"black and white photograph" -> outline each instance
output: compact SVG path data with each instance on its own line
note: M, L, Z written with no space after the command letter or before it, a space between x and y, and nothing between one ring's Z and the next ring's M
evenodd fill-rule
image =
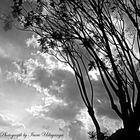
M140 140L140 0L0 0L0 140L129 140Z

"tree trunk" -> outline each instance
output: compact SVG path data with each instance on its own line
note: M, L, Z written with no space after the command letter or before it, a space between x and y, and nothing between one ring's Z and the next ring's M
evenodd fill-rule
M133 117L132 115L125 126L124 124L124 131L125 129L127 133L130 134L130 133L133 134L137 133L139 129L140 123L140 117L139 113L137 114L133 114Z
M125 126L124 124L124 129L128 130L129 131L134 132L134 133L138 131L140 126L140 97L137 99L137 101L136 106L135 106L133 114L130 116L129 117L128 123L127 121ZM140 91L139 94L140 95Z
M102 140L102 135L99 124L95 116L95 114L93 109L90 105L90 107L88 107L88 112L95 126L97 135L97 140Z
M138 130L140 126L140 92L139 90L138 95L136 105L134 109L134 113L133 122L134 128Z

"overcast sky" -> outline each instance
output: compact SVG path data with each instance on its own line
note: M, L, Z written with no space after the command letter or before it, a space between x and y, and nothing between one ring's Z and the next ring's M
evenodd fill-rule
M30 46L36 45L36 42L33 36L29 33L22 32L15 29L5 32L3 29L3 25L0 21L0 132L5 131L9 133L24 133L29 134L33 132L40 134L45 131L55 134L63 134L63 137L59 138L61 140L84 140L88 139L87 132L95 128L91 121L87 113L87 111L81 99L76 83L73 73L69 69L64 67L61 63L49 56L45 55L43 56L39 54L33 55L32 52L33 48ZM98 76L98 80L93 79L92 81L94 86L94 99L95 109L99 120L101 125L104 130L108 129L109 131L113 131L120 126L120 122L114 112L110 108L110 104L107 96L100 80ZM9 12L10 6L9 4L11 0L0 0L0 12ZM28 140L42 140L47 138L42 136L40 137L31 137L25 138ZM0 137L0 140L8 139L4 137ZM25 72L21 72L21 68ZM54 139L59 139L55 137Z

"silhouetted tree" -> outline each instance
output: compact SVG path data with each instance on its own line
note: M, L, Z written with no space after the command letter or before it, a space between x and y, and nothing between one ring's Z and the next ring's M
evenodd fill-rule
M12 12L13 16L20 24L22 30L29 30L35 32L38 36L42 52L50 53L62 61L70 65L74 71L77 82L80 90L81 96L96 127L97 135L98 140L101 138L100 126L95 116L93 106L93 89L91 81L87 72L93 69L99 71L102 81L109 97L112 108L123 121L124 129L128 132L134 132L138 130L140 125L140 115L139 111L140 107L140 90L139 67L140 61L139 57L140 49L140 30L139 26L140 14L140 5L138 0L53 0L47 1L43 0L31 1L13 0ZM91 89L91 96L87 93L85 84L84 75L87 75ZM63 59L58 58L60 55Z

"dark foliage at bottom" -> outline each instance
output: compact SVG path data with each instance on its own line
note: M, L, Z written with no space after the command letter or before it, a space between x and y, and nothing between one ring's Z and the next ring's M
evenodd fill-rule
M106 132L102 133L102 135L101 139L104 140L140 140L140 131L132 132L133 131L129 132L123 129L119 129L111 135L109 136L108 132ZM96 132L90 131L89 133L88 131L89 137L89 139L92 140L96 140L97 139L97 135Z
M136 140L140 140L140 131L133 132L129 132L123 129L120 129L118 130L105 140L133 140L131 139Z

